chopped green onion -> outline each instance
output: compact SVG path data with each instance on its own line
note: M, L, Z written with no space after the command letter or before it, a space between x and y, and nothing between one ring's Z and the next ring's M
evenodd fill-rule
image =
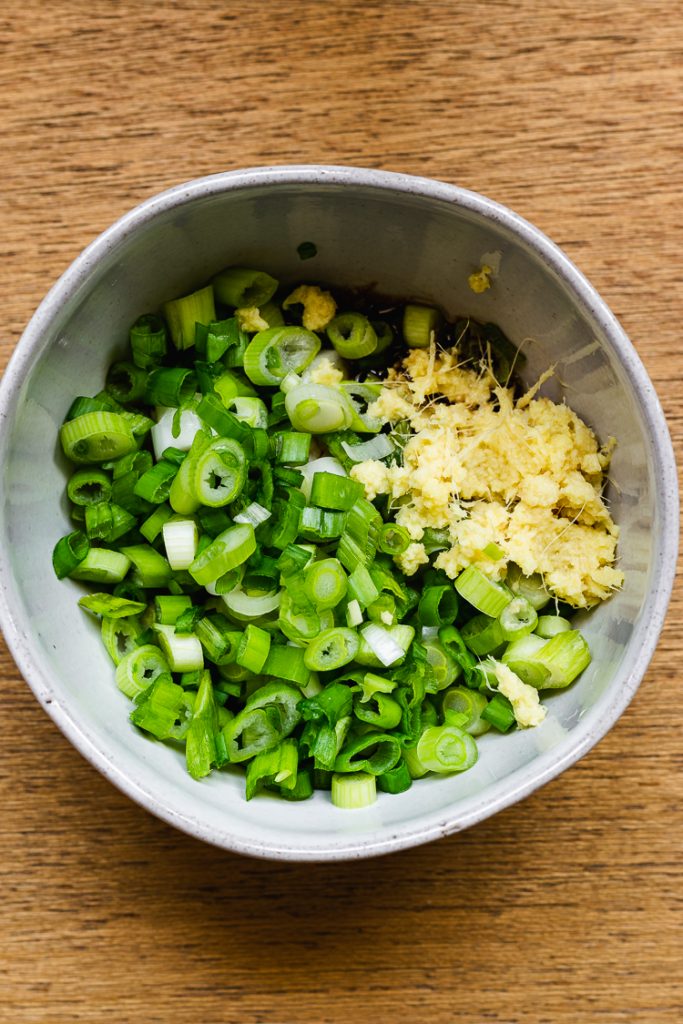
M384 524L380 532L378 546L380 551L395 557L406 551L410 543L410 536L405 528L397 524L389 523Z
M143 369L147 369L160 363L166 354L166 330L162 318L155 314L144 314L137 319L130 329L129 336L132 358L135 365Z
M282 739L282 720L277 708L271 707L246 709L239 713L223 727L222 732L226 746L228 760L232 763L241 763L260 753L275 748Z
M369 571L364 565L359 563L349 576L348 585L350 597L358 601L361 609L365 609L378 599L380 593Z
M307 547L290 543L282 552L276 562L276 567L284 577L297 573L305 568L312 563L314 556L314 546L311 545Z
M217 747L218 716L210 672L202 671L189 725L186 735L186 763L189 774L196 779L206 777L210 772L212 767L221 761Z
M137 615L144 611L146 606L144 602L135 601L105 593L91 593L79 599L78 603L80 607L97 615L104 616L114 619Z
M452 543L448 529L437 529L428 527L425 528L421 542L423 545L428 556L436 551L445 550L451 547Z
M318 352L321 344L319 337L311 331L299 326L278 326L261 331L254 335L244 354L244 371L254 384L276 386L280 384L290 372L297 372L306 368Z
M98 469L90 467L86 469L78 470L72 475L67 486L67 495L74 504L81 506L88 506L109 501L111 494L111 479L106 473Z
M485 555L492 560L499 561L506 555L504 551L496 542L487 543L482 550Z
M141 400L145 394L148 374L145 370L129 362L118 362L111 365L107 373L105 388L114 399L121 403L129 403Z
M363 620L363 614L359 602L355 599L353 599L348 602L346 610L346 616L347 626L352 627L356 627L362 624Z
M96 463L116 459L136 449L136 442L128 422L121 414L112 412L90 412L64 423L60 429L60 438L64 454L72 461L78 463Z
M416 748L416 755L420 762L427 770L441 773L462 772L475 765L478 755L477 746L472 736L457 727L450 725L428 727L421 735Z
M298 749L295 739L286 739L273 750L258 753L247 767L246 780L246 800L252 799L261 787L270 783L274 783L284 789L293 790L296 785L298 770Z
M353 660L359 648L359 637L355 631L346 627L335 627L323 631L309 643L304 654L304 663L311 671L326 671L340 668Z
M407 304L404 309L402 329L404 341L409 348L428 348L433 340L440 321L439 312L434 308L421 305Z
M175 625L177 620L182 613L192 608L192 602L189 597L182 595L170 595L156 595L154 602L155 621L165 625Z
M460 573L455 582L455 588L463 599L467 601L480 612L490 617L497 618L506 606L511 602L513 595L504 587L491 580L474 566L470 565Z
M231 267L212 277L211 284L218 300L225 305L237 308L254 307L260 307L272 298L277 288L278 281L262 271L239 267Z
M347 591L348 581L340 562L334 558L328 558L314 562L304 575L304 592L313 605L319 610L336 607L343 599Z
M197 499L202 505L210 507L222 507L234 501L243 490L247 477L247 462L244 450L240 443L230 438L218 438L197 458L194 469L193 488Z
M261 672L267 659L271 644L271 638L268 632L252 624L248 624L245 629L236 654L236 663L255 673Z
M465 644L460 632L452 624L438 629L438 638L440 642L456 663L463 671L466 683L470 685L476 664L476 660Z
M323 473L343 477L347 475L345 469L337 459L329 457L324 457L310 461L306 465L301 466L300 471L304 479L299 488L308 502L311 496L312 484L315 475Z
M145 730L159 739L165 739L172 736L175 724L180 715L185 697L183 689L173 682L169 674L162 674L138 697L139 703L130 716L131 722L139 728Z
M103 616L101 627L101 634L103 643L114 664L117 665L123 657L138 645L138 639L143 631L141 620L135 616L118 619Z
M515 597L501 612L498 620L504 639L509 642L520 638L530 633L535 629L538 619L537 613L530 602L525 597Z
M281 381L280 386L281 391L285 394L298 385L302 383L302 377L294 371L289 371Z
M259 687L248 699L245 705L245 710L275 708L279 713L281 736L287 736L292 732L301 719L301 714L299 708L301 697L299 690L279 681L268 683Z
M204 551L197 556L189 568L190 573L197 583L203 586L213 582L226 573L246 561L257 550L253 527L249 524L239 524L229 528L214 539Z
M176 409L184 405L192 399L195 393L196 385L196 377L192 370L182 367L163 367L153 371L148 378L145 400L151 405Z
M136 483L133 489L134 494L153 504L162 504L168 499L172 483L178 471L178 467L172 463L162 459L141 476Z
M427 685L427 692L439 692L452 684L461 674L461 668L444 645L437 638L431 637L423 640L427 661L433 672L433 680L432 685Z
M505 643L505 636L501 627L499 620L483 614L479 614L472 617L465 623L461 631L462 638L471 652L480 657L493 653Z
M82 531L74 531L58 541L53 551L52 560L54 571L58 579L62 579L70 575L85 559L90 549L90 541Z
M355 444L349 444L346 440L341 440L341 447L351 461L357 463L372 460L379 461L386 458L395 452L395 446L388 434L379 434L366 441Z
M406 762L402 759L391 769L377 777L377 786L384 792L391 794L399 794L408 790L412 785L412 778L408 769Z
M505 585L514 595L526 598L537 612L546 605L551 597L540 574L534 574L526 577L515 563L509 563Z
M203 648L207 658L215 664L220 665L233 664L236 660L237 651L242 639L242 634L234 630L226 618L219 614L200 617L194 625L194 631ZM175 626L176 633L184 633L185 629L181 628L182 623L179 619Z
M303 384L288 392L285 397L285 406L291 422L295 429L316 434L327 433L344 429L350 425L351 417L350 408L343 395L334 387L318 384Z
M342 534L345 524L345 514L337 511L330 511L313 507L305 507L301 511L298 533L305 539L319 542L339 538Z
M591 655L587 642L578 630L570 630L559 633L547 641L537 655L538 660L550 673L550 677L542 683L544 689L565 688L591 663Z
M550 639L555 636L568 631L572 628L569 620L559 615L544 615L538 617L537 623L534 632L540 637L546 639Z
M377 800L375 775L360 772L351 776L347 775L333 774L331 782L331 800L334 806L343 809L355 810L370 806Z
M443 696L442 709L445 724L459 726L471 735L478 736L489 730L490 723L480 717L488 704L486 697L478 691L463 687L455 687L446 691Z
M308 463L312 436L308 433L304 433L287 431L275 433L272 440L276 464L299 465Z
M418 619L423 626L439 627L453 623L458 613L458 600L456 592L451 584L429 586L425 588L420 598L417 611Z
M135 525L135 517L118 505L103 502L96 505L86 506L85 511L85 520L86 532L89 538L102 540L106 543L113 543L129 532Z
M373 732L350 740L342 748L334 763L334 771L343 773L360 771L375 775L381 775L395 766L401 757L401 747L397 737L389 733L382 733Z
M177 672L188 672L203 668L204 662L202 646L197 636L190 634L176 634L174 626L156 623L153 628L158 635L159 643L172 671Z
M368 616L371 620L380 624L390 626L396 624L398 616L397 603L396 599L393 595L385 593L381 593L376 600L371 603L367 609Z
M384 422L381 418L373 416L369 413L369 408L380 396L382 389L381 385L362 382L351 381L338 384L339 389L345 397L350 409L351 417L349 427L355 431L377 433L381 428Z
M287 500L278 498L273 502L272 517L268 522L268 526L264 528L266 532L263 538L264 542L272 547L283 550L295 541L298 534L303 508L303 498L300 492L291 490L287 496Z
M253 428L267 429L268 425L268 416L267 409L264 402L260 399L255 397L240 397L233 398L231 404L232 408L237 418Z
M545 640L534 634L529 634L509 644L501 656L501 661L506 665L527 684L542 689L550 676L550 670L538 659L538 655L545 645Z
M358 499L364 496L364 489L361 483L335 473L318 472L313 475L309 500L311 504L327 509L349 511Z
M130 559L125 553L103 548L90 548L86 555L69 574L72 579L101 583L119 583L127 573L131 563Z
M196 556L198 543L198 534L196 522L191 519L171 519L163 525L162 531L167 560L173 571L189 569Z
M164 524L174 515L172 510L168 505L164 504L156 509L139 527L140 532L145 539L151 544L158 538L162 531Z
M207 325L216 319L213 288L209 285L189 295L164 303L163 308L164 315L168 324L172 342L177 349L182 350L194 346L195 340L195 327L197 323Z
M400 722L403 714L401 706L391 697L382 693L377 693L370 703L362 700L354 704L354 714L361 721L372 725L381 730L389 730L395 728Z
M123 657L119 662L116 668L115 679L117 687L130 699L134 699L148 688L160 675L170 673L169 664L158 647L149 644L136 647Z
M359 563L367 566L373 562L376 554L382 522L382 518L372 504L364 498L360 498L348 513L345 526L337 550L337 556L347 570L353 571Z
M264 664L261 670L264 675L294 683L302 688L310 681L311 673L304 663L304 650L300 648L291 646L278 646L271 644Z
M370 623L362 629L361 634L362 640L374 657L384 666L390 666L398 663L405 657L407 649L414 632L410 626L399 626L389 629ZM410 630L410 639L405 647L397 640L397 630ZM358 658L361 664L368 662L362 661ZM364 652L358 651L361 656Z
M224 509L215 509L202 507L197 510L196 517L202 533L212 538L216 537L231 525L231 520Z
M268 520L271 516L271 512L256 502L252 502L241 512L234 516L234 522L251 524L255 528L262 523Z
M171 568L166 558L149 545L143 544L123 547L121 552L133 563L132 579L138 585L145 588L160 588L166 586L171 575Z
M210 364L222 359L226 352L239 349L246 338L240 327L236 317L231 317L224 320L211 322L207 328L205 343L205 355ZM200 346L196 346L199 352ZM254 393L250 389L249 394ZM239 392L243 394L248 392Z
M499 731L505 733L514 725L516 721L512 706L509 700L501 694L495 694L481 713L481 718Z
M343 313L334 317L326 328L327 337L342 358L353 359L359 359L371 354L377 347L377 335L370 321L360 313Z

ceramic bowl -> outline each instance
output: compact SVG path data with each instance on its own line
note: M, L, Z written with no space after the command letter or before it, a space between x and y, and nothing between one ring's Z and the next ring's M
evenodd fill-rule
M45 298L22 337L5 374L0 391L2 494L0 514L0 613L6 641L36 697L75 747L114 784L151 812L196 837L244 854L296 861L367 857L430 841L470 826L525 796L576 762L613 726L635 693L658 640L673 580L678 534L677 487L672 447L657 397L638 356L609 309L567 257L535 227L500 205L474 193L424 178L343 167L289 166L236 171L195 180L155 196L120 219L81 254ZM373 287L383 293L435 302L447 312L497 322L517 344L528 338L525 377L531 382L552 363L558 372L544 393L567 401L604 438L619 438L610 473L612 513L620 526L624 590L582 619L581 626L593 652L593 663L572 687L547 697L548 719L537 729L482 737L478 765L461 776L428 778L401 796L382 795L373 807L349 813L334 808L325 793L299 805L262 797L246 803L243 780L221 772L198 784L186 774L182 754L139 733L128 722L129 702L113 685L113 672L95 624L76 605L82 586L54 579L50 555L56 539L71 528L64 499L65 465L57 444L57 431L74 394L95 394L114 355L123 351L129 325L138 315L200 285L230 263L262 267L284 281L312 280ZM484 261L497 268L494 286L479 296L470 291L466 278ZM316 243L317 256L302 263L296 248L304 241Z

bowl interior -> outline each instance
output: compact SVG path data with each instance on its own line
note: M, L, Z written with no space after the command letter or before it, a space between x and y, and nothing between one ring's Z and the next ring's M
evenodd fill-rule
M511 215L445 187L430 194L405 179L352 180L319 173L300 181L266 174L243 177L228 175L157 198L94 244L38 312L12 373L24 379L5 427L0 538L6 563L3 586L15 633L10 638L19 663L53 716L87 756L142 803L184 828L227 847L270 856L314 857L362 855L416 842L473 822L546 780L590 746L625 705L643 673L641 653L658 627L649 613L661 556L656 537L664 524L652 445L659 425L644 403L642 369L628 345L618 354L607 336L618 330L602 306L577 293L561 254L543 252ZM399 797L384 797L373 807L353 814L337 811L323 794L304 804L289 804L265 797L245 803L242 777L222 772L199 784L187 777L182 754L137 733L128 722L129 701L114 687L112 667L101 645L96 625L75 604L83 586L54 579L50 555L56 539L71 528L64 499L65 465L58 448L57 431L73 396L99 391L108 364L125 343L128 325L140 314L200 284L221 267L240 263L264 268L281 279L375 286L380 292L438 302L446 312L497 322L516 343L525 342L529 383L554 362L558 372L543 392L568 403L593 426L602 441L613 434L619 441L612 465L609 497L621 532L620 555L626 581L623 591L588 616L582 626L593 651L594 662L573 687L547 698L548 718L539 729L482 738L478 765L463 776L427 779ZM466 277L484 261L499 267L495 286L479 297L469 290ZM301 263L296 248L303 240L316 243L317 257Z

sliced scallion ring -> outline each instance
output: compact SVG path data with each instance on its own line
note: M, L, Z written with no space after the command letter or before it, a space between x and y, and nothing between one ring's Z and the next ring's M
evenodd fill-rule
M321 345L320 338L312 332L297 326L280 326L261 331L254 335L246 350L244 357L244 370L253 384L278 386L292 371L297 373L306 368L317 354Z

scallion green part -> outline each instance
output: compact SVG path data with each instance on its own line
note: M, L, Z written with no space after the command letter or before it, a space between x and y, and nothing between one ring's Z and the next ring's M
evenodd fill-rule
M210 285L183 297L166 302L162 308L168 325L172 341L176 349L183 350L194 346L195 340L195 327L197 323L207 325L216 319L213 290Z
M437 329L441 319L439 313L435 308L421 305L409 304L404 309L402 329L405 342L409 348L428 348L435 339Z

